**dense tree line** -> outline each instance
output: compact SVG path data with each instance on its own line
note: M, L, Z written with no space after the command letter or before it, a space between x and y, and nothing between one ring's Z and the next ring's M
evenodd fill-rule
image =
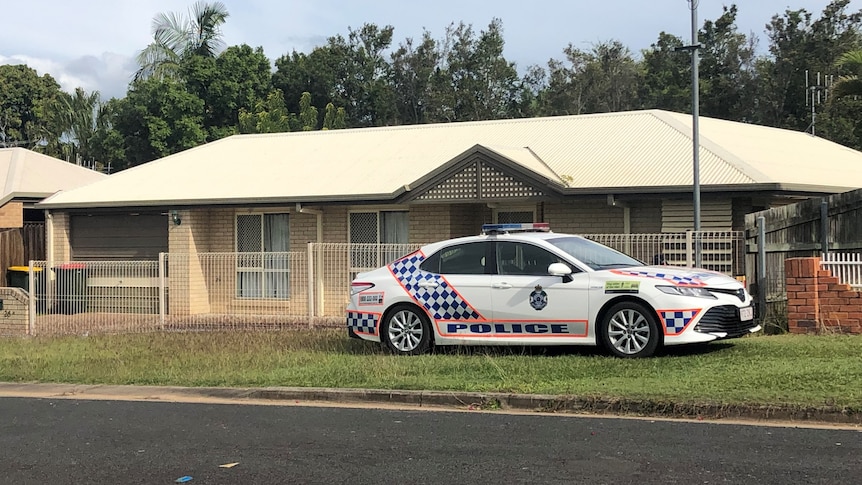
M0 65L0 146L25 146L73 161L98 166L109 165L116 171L233 134L466 121L608 112L655 108L681 112L691 111L691 63L684 39L662 31L652 45L636 54L616 39L597 43L587 49L565 46L562 58L527 67L520 76L516 65L505 58L503 26L498 18L478 32L464 23L450 25L439 40L426 30L420 39L409 38L393 46L394 27L365 24L345 36L337 35L308 53L290 52L270 62L261 48L240 45L224 48L220 28L230 17L222 3L197 2L186 16L159 13L154 19L153 42L138 55L139 68L124 98L102 101L97 92L64 93L54 79L21 65ZM849 0L833 0L818 17L802 8L775 14L765 27L766 50L759 54L758 37L737 30L737 6L726 7L717 19L705 20L700 30L700 113L704 116L812 132L812 102L817 116L816 135L862 150L862 12L848 11Z

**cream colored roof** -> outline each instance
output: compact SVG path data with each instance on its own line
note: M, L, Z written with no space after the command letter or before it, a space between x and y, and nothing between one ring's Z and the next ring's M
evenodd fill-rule
M29 199L42 199L50 196L61 190L74 188L107 178L104 174L23 148L0 148L0 205L14 198Z
M692 186L691 116L669 112L652 110L605 114L258 135L236 135L114 174L100 183L56 194L39 206L48 207L140 206L227 203L290 203L294 202L384 200L405 192L454 159L479 145L553 183L565 185L572 190L667 190ZM862 153L807 134L700 117L700 185L720 187L727 190L769 186L775 189L838 192L862 187Z

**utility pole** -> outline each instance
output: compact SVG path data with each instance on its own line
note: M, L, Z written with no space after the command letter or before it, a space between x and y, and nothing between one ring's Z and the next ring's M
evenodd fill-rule
M699 155L699 55L698 50L701 46L698 42L697 11L699 0L686 0L690 3L691 17L691 35L692 39L689 47L691 51L692 77L692 129L693 151L693 198L694 220L694 231L701 231L700 182Z
M678 49L691 51L692 91L692 133L693 165L693 209L694 229L695 233L701 230L701 199L700 195L699 126L699 57L698 50L702 47L698 42L697 11L699 0L687 0L691 13L691 44ZM701 254L699 242L700 238L698 234L695 252L695 266L700 266Z
M692 80L691 87L692 95L691 99L692 109L692 133L693 165L693 197L694 219L694 230L699 231L701 227L700 214L700 181L699 158L699 58L698 50L703 46L698 43L697 10L699 0L686 0L689 4L691 13L691 44L687 46L682 46L675 50L691 51L691 62Z

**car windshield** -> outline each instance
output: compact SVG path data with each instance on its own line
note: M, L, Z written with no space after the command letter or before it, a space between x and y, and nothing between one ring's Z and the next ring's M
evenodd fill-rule
M601 270L619 268L625 268L639 266L644 266L644 263L613 249L593 241L578 237L560 237L546 240L547 242L555 246L588 266L594 270Z

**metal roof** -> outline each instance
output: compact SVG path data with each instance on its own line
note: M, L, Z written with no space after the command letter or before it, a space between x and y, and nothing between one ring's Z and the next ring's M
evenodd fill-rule
M567 190L642 190L653 192L692 185L691 116L657 110L618 113L272 134L232 136L114 174L99 183L57 194L44 202L39 207L112 207L135 206L388 200L411 189L430 173L443 169L477 144ZM839 192L862 187L862 153L804 133L700 117L700 185L719 186L724 190L766 186L820 192Z
M22 148L0 148L0 206L12 199L43 199L52 195L61 190L76 188L100 180L107 179L106 175L71 163Z

